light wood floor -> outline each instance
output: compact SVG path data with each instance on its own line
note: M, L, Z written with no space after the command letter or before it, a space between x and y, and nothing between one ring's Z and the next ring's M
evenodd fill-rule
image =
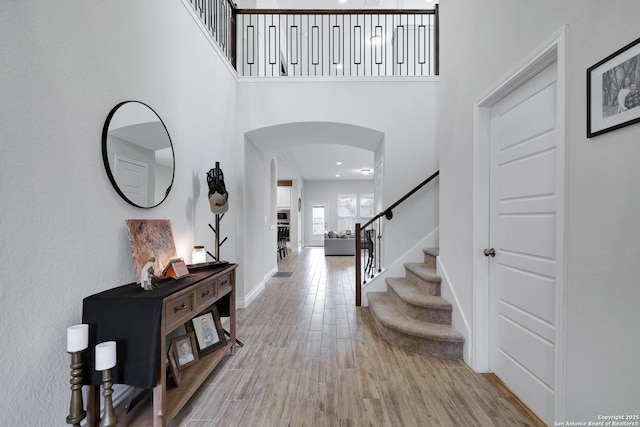
M247 308L238 312L238 338L245 343L224 361L171 424L176 427L251 426L544 426L492 374L475 374L463 361L446 361L420 355L391 346L379 337L367 308L354 306L354 257L325 257L322 249L305 249L298 254L292 253L279 262L279 272L292 272L291 277L270 279L261 295ZM151 414L149 398L134 408L127 420L121 413L119 425L151 425L141 418Z

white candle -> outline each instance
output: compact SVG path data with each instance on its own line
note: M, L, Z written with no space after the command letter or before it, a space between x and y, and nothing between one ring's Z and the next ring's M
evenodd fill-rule
M116 341L108 341L96 345L95 350L95 370L100 371L112 368L116 365Z
M76 352L84 350L88 347L88 324L78 324L67 328L67 352Z

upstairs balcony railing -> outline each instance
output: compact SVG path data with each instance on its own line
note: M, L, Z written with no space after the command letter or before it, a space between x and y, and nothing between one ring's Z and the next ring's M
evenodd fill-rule
M300 77L366 77L389 76L434 76L439 74L438 8L423 10L316 10L236 9L229 0L188 0L204 26L240 76L255 77L293 76Z
M431 76L437 74L437 16L435 10L422 11L405 10L237 10L237 49L238 57L236 68L240 76L268 76L336 77L355 76L361 77L378 76Z
M235 35L236 31L235 20L235 6L230 0L184 0L184 2L189 4L193 9L210 36L224 54L228 61L233 65L236 54L236 50Z

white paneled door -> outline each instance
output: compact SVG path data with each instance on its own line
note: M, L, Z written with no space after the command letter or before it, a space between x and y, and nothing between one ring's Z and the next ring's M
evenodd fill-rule
M148 197L148 164L141 162L117 156L116 157L116 180L120 189L129 200L138 206L149 206Z
M560 269L558 256L563 230L559 213L563 203L561 190L563 165L559 165L563 158L557 154L564 137L558 127L557 63L553 63L494 105L491 109L489 124L490 140L490 218L490 245L484 253L490 258L489 276L490 288L490 368L533 410L548 423L554 420L555 410L557 343L556 295Z

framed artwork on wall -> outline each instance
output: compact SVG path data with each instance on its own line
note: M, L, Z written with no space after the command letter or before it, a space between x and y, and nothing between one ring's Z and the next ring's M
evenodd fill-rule
M589 138L640 122L640 38L639 38L595 64L587 70L587 137Z

